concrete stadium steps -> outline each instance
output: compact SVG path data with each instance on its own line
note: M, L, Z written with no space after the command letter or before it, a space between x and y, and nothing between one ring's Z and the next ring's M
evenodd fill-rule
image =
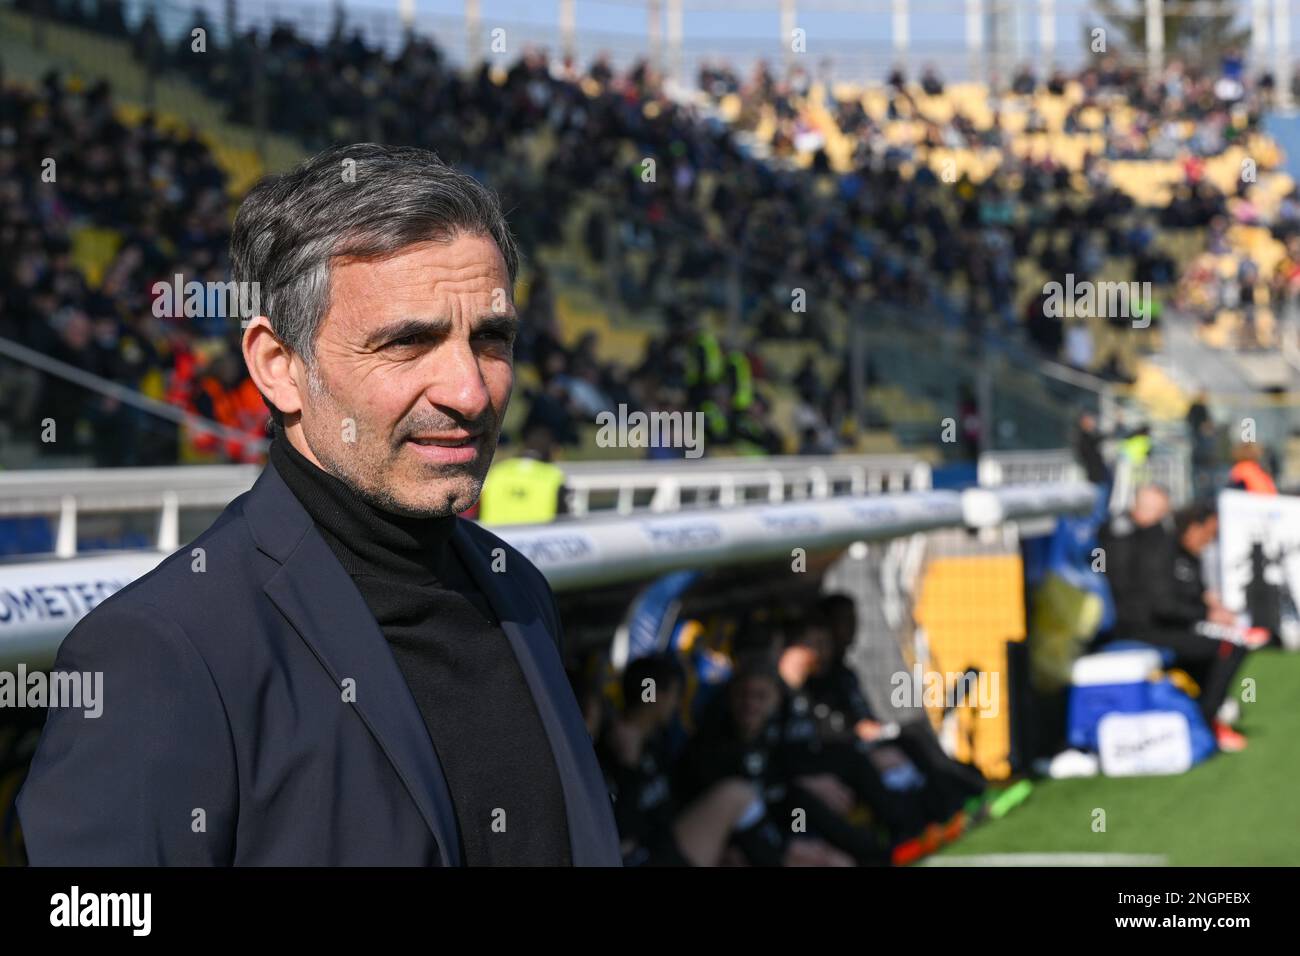
M112 262L123 240L122 235L115 230L91 226L72 227L71 234L72 244L71 257L73 262L82 273L91 288L97 288L101 285L105 271Z
M1158 422L1180 420L1185 416L1197 389L1187 389L1168 373L1167 368L1155 360L1148 358L1139 362L1135 370L1135 382L1125 391L1130 403L1140 411L1144 420Z
M1232 394L1247 396L1268 388L1297 389L1300 385L1300 377L1279 352L1241 353L1207 344L1197 332L1195 320L1183 315L1167 315L1164 326L1162 351L1148 360L1151 365L1165 374L1172 382L1189 395L1201 390L1228 395Z
M977 359L940 337L901 331L869 335L867 349L877 381L879 408L904 446L919 444L939 445L943 419L957 416L962 385L977 393L980 365ZM1059 394L1050 383L1017 356L998 354L990 357L995 418L1000 430L993 441L1008 447L1045 448L1061 447L1068 434L1070 399Z
M604 269L587 256L583 240L583 229L593 201L585 196L583 201L570 210L561 226L561 242L539 251L538 258L550 274L555 302L555 313L564 343L571 344L589 331L597 334L596 352L599 359L626 365L639 360L651 335L656 331L654 325L625 315L620 303L611 303L607 295Z
M623 326L617 327L611 324L607 308L588 290L572 286L558 292L555 299L556 316L562 330L565 343L571 345L589 331L597 334L596 354L603 362L617 362L621 364L638 361L644 353L651 334L650 329Z

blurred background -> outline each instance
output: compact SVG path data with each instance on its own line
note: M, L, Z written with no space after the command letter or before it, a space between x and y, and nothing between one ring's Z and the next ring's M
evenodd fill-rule
M1279 536L1300 480L1300 133L1290 0L642 0L257 2L253 0L0 0L0 667L44 668L77 617L203 530L266 463L268 412L242 365L240 309L225 296L231 218L251 184L329 145L367 141L424 146L496 190L522 248L515 387L494 471L471 518L498 527L549 576L564 614L569 672L616 797L630 862L658 861L661 841L736 759L778 806L819 801L815 862L1280 864L1300 861L1293 811L1282 805L1299 756L1292 542ZM1221 625L1204 646L1260 644L1232 666L1226 698L1207 708L1210 665L1145 633L1146 581L1177 571L1165 554L1194 557L1207 599L1179 628ZM1138 767L1111 762L1097 729L1108 714L1181 713L1187 760L1154 752ZM0 859L23 859L11 806L42 723L39 709L0 709ZM598 416L621 409L699 417L705 454L603 440ZM1270 501L1222 501L1208 545L1195 550L1185 532L1224 488ZM194 314L157 309L156 283L203 283ZM647 709L624 693L646 674L680 692ZM1125 295L1074 309L1076 288ZM818 758L789 756L800 732L817 741ZM1117 547L1132 558L1133 578L1105 566ZM733 841L724 863L765 862ZM1144 510L1139 489L1155 483L1164 503ZM978 707L956 687L988 689Z

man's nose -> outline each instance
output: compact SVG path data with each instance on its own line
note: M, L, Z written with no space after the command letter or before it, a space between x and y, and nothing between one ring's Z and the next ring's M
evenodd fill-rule
M484 380L477 356L468 341L445 344L434 357L432 380L425 393L432 404L450 410L467 423L478 422L491 407L492 396Z

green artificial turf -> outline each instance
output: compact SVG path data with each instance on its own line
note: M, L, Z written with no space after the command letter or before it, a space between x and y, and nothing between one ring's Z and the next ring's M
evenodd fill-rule
M1255 678L1256 701L1242 704L1238 729L1250 739L1248 749L1238 754L1217 754L1182 776L1040 780L1028 800L1003 819L987 821L941 852L941 856L1004 854L1109 854L1163 856L1171 866L1300 865L1300 654L1269 650L1250 654L1229 693L1240 696L1243 678ZM1093 832L1094 809L1105 810L1105 832Z

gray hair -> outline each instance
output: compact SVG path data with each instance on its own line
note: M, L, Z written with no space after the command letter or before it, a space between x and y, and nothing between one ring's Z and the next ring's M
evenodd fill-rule
M231 240L232 275L237 283L257 283L262 309L278 339L314 371L316 338L329 305L331 261L337 258L382 258L422 241L449 241L461 233L491 236L503 255L512 287L518 274L520 253L493 191L441 161L434 152L417 148L364 143L331 148L313 156L286 173L263 178L247 194L236 215ZM272 418L281 425L280 413L272 406Z

